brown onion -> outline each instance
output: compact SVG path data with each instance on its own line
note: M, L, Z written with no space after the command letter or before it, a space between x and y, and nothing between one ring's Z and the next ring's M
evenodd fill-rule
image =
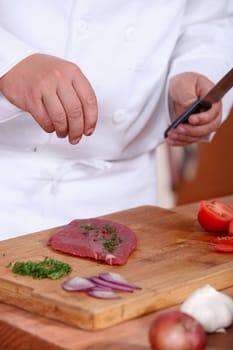
M150 327L149 334L149 339L153 350L204 350L206 343L206 334L201 325L192 317L182 312L178 311L166 311L162 312L155 318Z

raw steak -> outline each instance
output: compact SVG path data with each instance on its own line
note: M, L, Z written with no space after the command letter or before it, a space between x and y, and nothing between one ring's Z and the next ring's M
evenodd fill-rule
M110 265L122 265L126 263L131 252L135 250L137 244L137 240L133 231L126 226L106 219L98 219L94 218L92 219L84 219L74 220L64 227L59 231L51 236L48 243L53 249L61 252L80 257L91 258L103 261Z

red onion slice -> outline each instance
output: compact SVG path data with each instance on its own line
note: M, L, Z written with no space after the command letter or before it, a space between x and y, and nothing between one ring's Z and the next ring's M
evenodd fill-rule
M142 288L134 284L129 282L123 278L120 274L111 272L103 272L99 274L99 277L105 281L117 284L118 285L128 287L132 289L140 289Z
M69 279L65 281L62 285L63 289L64 289L67 291L86 291L90 289L95 287L96 285L91 281L89 279L77 276L74 277Z
M114 290L116 290L128 292L133 292L133 288L131 288L127 286L118 284L115 281L114 283L109 281L104 280L99 277L93 276L95 277L90 277L89 280L94 283L98 286L104 287L108 287Z
M129 282L120 276L120 274L109 272L101 272L98 276L94 276L89 278L79 277L81 276L75 276L63 282L62 286L64 290L69 291L85 291L89 295L97 298L106 299L116 299L121 297L115 293L114 290L126 292L132 292L136 289L142 289L138 286Z
M113 291L110 288L106 289L100 287L96 287L87 291L87 294L94 297L104 299L118 299L121 297L118 295Z

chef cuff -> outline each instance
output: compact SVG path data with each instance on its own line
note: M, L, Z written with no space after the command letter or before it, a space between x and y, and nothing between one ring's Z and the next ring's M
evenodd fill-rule
M0 78L3 76L18 63L22 60L31 55L38 52L31 47L26 43L22 41L12 34L6 30L0 27L0 42L7 43L0 48ZM0 93L0 123L1 123L14 118L20 115L24 112L12 104Z
M2 123L14 118L15 118L23 114L23 111L12 104L0 93L0 123Z
M6 30L0 27L0 42L2 43L6 43L5 46L0 47L0 77L1 77L5 74L14 66L19 62L28 56L32 54L37 52L37 51L26 43L22 41L12 34Z

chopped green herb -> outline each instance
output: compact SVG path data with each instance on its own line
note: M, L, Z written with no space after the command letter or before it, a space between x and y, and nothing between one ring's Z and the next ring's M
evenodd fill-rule
M111 239L113 240L117 240L118 236L116 233L113 233Z
M104 248L109 252L111 253L115 251L115 250L119 245L122 241L122 240L117 234L113 233L110 239L106 239L103 243Z
M105 233L115 233L116 232L116 228L108 224L104 224L106 225L103 225L102 232Z
M45 257L43 261L37 262L27 261L17 262L13 265L12 270L15 273L23 275L27 275L32 277L35 279L41 279L45 278L54 279L58 279L69 274L72 270L71 266L69 264L53 259L46 257Z
M93 231L98 232L99 228L96 226L89 223L81 223L83 222L79 223L79 227L83 228L83 234L85 234L85 235L89 233L90 230L95 230Z
M101 227L103 228L90 224L90 223L81 222L77 225L83 229L83 234L86 235L90 233L90 231L95 231L96 233L93 238L94 242L99 240L103 241L103 245L104 249L111 253L115 251L115 250L119 245L122 241L120 237L117 235L116 231L117 231L115 227L109 224L105 224ZM97 234L101 233L102 235L100 236Z

